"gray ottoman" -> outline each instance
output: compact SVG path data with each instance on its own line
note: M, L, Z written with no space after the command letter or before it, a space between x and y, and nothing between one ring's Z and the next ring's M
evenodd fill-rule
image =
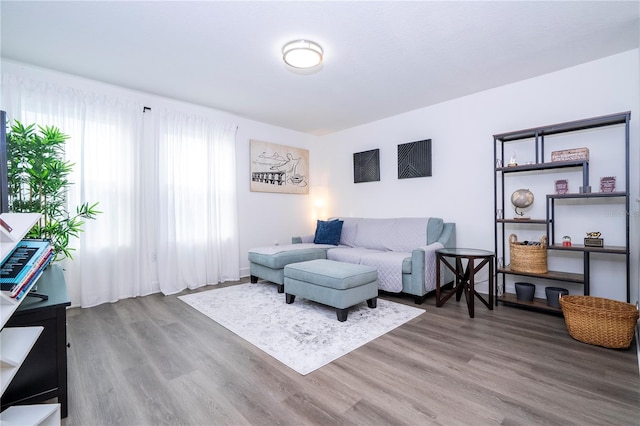
M346 321L348 314L348 308L365 301L371 309L376 307L378 293L377 270L372 267L363 265L339 262L325 259L319 259L297 263L289 264L284 267L284 289L287 304L292 304L297 296L336 308L338 321Z
M278 285L278 293L284 292L284 267L289 264L299 262L317 259L326 259L326 253L328 248L336 246L301 243L277 246L263 247L251 249L248 254L250 266L251 283L257 283L259 277Z

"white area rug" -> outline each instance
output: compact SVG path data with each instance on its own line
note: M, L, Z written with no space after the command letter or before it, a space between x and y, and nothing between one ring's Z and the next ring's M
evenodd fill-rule
M279 294L275 285L261 283L237 285L178 297L194 308L301 374L305 375L323 366L420 315L425 310L377 298L377 308L371 310L364 302L349 310L347 322L338 322L335 309L296 297L295 303L286 305L284 293Z

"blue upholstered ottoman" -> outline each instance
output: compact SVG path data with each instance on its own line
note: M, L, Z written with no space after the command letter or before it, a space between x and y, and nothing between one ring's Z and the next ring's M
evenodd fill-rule
M248 255L250 266L251 283L257 283L259 278L278 284L278 293L284 292L284 267L289 264L317 259L326 259L326 253L328 248L336 246L318 244L302 243L300 244L294 244L254 248L249 251Z
M284 289L287 304L292 304L297 296L336 308L338 321L346 321L348 314L348 308L365 301L371 309L376 307L378 293L377 270L372 267L363 265L339 262L325 259L319 259L290 264L284 266Z

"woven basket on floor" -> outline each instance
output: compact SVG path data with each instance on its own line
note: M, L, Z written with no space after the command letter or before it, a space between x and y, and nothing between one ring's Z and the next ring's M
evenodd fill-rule
M544 234L540 239L540 245L525 245L518 242L515 234L509 235L510 259L510 267L511 271L533 273L548 273L547 262L547 238Z
M560 302L569 334L575 339L590 344L611 348L628 348L633 338L635 325L639 317L638 309L634 305L609 299L590 296L561 296Z

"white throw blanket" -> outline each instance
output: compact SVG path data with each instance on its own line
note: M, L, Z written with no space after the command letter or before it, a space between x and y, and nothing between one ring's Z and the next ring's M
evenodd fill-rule
M361 264L376 268L378 275L378 287L381 290L397 293L402 291L402 264L404 259L411 256L412 253L387 251L385 252L370 254L361 258Z
M248 251L260 254L271 255L276 254L287 251L308 249L313 248L334 248L337 246L325 244L302 243L300 244L294 244L278 245L253 248Z
M435 290L436 286L436 270L439 266L436 261L436 251L445 247L441 242L436 242L430 245L422 247L425 251L425 288L426 292L430 291Z
M380 290L397 293L403 291L402 280L402 266L404 258L411 257L411 252L397 252L387 251L385 252L367 254L361 258L360 263L369 266L376 268L378 272L378 285ZM435 273L436 261L436 251L444 247L442 243L437 242L427 246L417 247L424 250L425 254L425 290L428 292L435 289L436 279Z

